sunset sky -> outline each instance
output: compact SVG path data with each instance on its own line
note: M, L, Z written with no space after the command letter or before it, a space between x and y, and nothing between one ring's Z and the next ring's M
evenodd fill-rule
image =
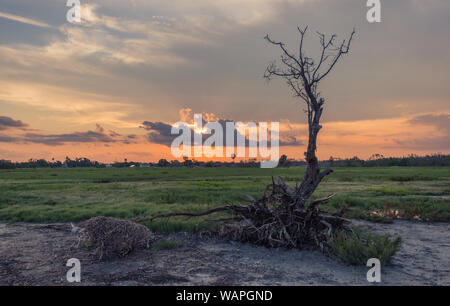
M323 118L323 128L318 139L318 156L322 159L358 156L364 159L375 153L391 156L401 156L409 154L450 153L450 0L409 0L381 1L382 23L369 23L366 19L366 0L145 0L82 0L81 23L70 24L66 19L66 0L0 0L0 159L23 161L31 158L60 159L83 156L104 162L121 161L125 158L135 161L156 161L161 158L174 159L167 144L167 127L180 120L191 121L193 113L202 113L211 120L254 121L280 121L281 153L297 159L302 159L306 141L306 119L302 102L293 97L286 84L280 80L267 81L263 79L265 67L279 56L279 51L263 39L267 32L276 40L285 42L294 53L298 46L298 33L296 27L308 25L310 30L305 43L310 56L317 56L319 41L315 31L347 37L354 27L357 32L350 52L320 85L320 91L326 102Z

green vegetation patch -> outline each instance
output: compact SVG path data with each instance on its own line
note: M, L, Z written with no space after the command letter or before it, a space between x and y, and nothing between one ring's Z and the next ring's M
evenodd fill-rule
M329 243L333 251L333 254L343 261L351 265L366 265L368 259L373 258L379 259L382 265L389 264L392 257L399 249L401 241L401 237L392 238L387 235L380 235L372 233L362 229L355 228L353 231L340 231L329 238Z
M270 184L272 176L281 176L292 186L303 177L305 168L280 168L270 169L248 168L70 168L68 169L26 169L0 170L0 221L11 222L74 222L100 215L126 219L150 216L154 214L183 211L196 212L231 203L245 205L244 193L256 198L263 196L266 185ZM397 212L396 218L427 221L450 221L450 167L396 167L364 168L353 167L349 168L335 168L333 173L325 178L312 197L316 198L336 193L333 199L320 207L324 210L331 212L346 208L345 217L384 222L389 222L393 220L387 211ZM209 220L229 216L225 213L217 215L197 218L176 217L165 220L157 220L147 225L154 231L197 231L215 228L214 223Z

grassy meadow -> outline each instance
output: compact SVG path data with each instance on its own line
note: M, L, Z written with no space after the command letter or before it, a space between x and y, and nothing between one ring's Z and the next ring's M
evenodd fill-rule
M262 195L266 185L271 182L271 176L280 176L294 186L303 176L304 168L282 168L270 169L248 168L71 168L67 169L26 169L0 170L0 221L9 222L59 222L78 221L100 215L128 219L161 213L181 211L199 211L229 203L245 204L241 194L248 194L256 198ZM346 217L367 219L375 221L388 222L394 218L413 219L425 221L450 221L450 167L406 167L368 168L355 167L351 168L335 168L333 173L324 179L313 197L320 197L332 193L338 194L321 209L328 211L335 211L347 207ZM182 230L196 231L211 228L215 224L209 220L224 217L225 213L199 218L178 217L155 221L148 225L152 230L164 232Z

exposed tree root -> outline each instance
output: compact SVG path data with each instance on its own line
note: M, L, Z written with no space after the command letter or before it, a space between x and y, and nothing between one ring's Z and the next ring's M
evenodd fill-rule
M228 210L232 210L231 207L233 205L225 205L227 206L222 206L218 207L199 213L182 212L172 213L160 214L147 218L138 218L133 220L133 221L138 222L144 222L153 221L154 219L171 217L176 216L183 216L196 217L208 215L216 212Z
M249 196L245 196L251 203L246 206L230 205L222 206L198 213L180 212L155 215L149 218L135 219L136 222L152 221L159 218L165 218L175 216L185 216L194 217L203 216L222 211L232 211L240 220L236 222L225 222L221 224L220 234L225 237L234 240L272 247L280 247L301 248L305 246L315 246L324 251L328 245L326 239L336 231L343 229L349 221L339 215L328 215L321 213L318 205L332 198L334 194L313 201L308 205L298 205L297 193L278 176L277 181L267 186L264 196L260 200L255 200Z

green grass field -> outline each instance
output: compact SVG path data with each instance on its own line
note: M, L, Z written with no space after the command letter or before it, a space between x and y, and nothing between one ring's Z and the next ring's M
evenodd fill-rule
M199 211L229 203L245 204L241 194L248 194L256 198L261 196L267 184L271 183L271 176L282 176L286 181L294 186L297 180L301 180L304 168L272 169L245 168L75 168L73 169L28 169L0 170L0 220L8 222L58 222L77 221L100 215L129 219L137 217L149 216L158 213L182 211ZM389 221L395 216L406 219L419 219L425 221L450 221L450 167L430 167L424 168L392 167L390 168L336 168L334 173L326 178L313 196L320 197L332 193L338 194L322 208L328 211L334 211L348 206L347 217L368 219L376 221ZM212 227L214 223L207 220L223 217L223 214L200 218L190 218L180 217L156 221L147 225L155 231L200 230Z

